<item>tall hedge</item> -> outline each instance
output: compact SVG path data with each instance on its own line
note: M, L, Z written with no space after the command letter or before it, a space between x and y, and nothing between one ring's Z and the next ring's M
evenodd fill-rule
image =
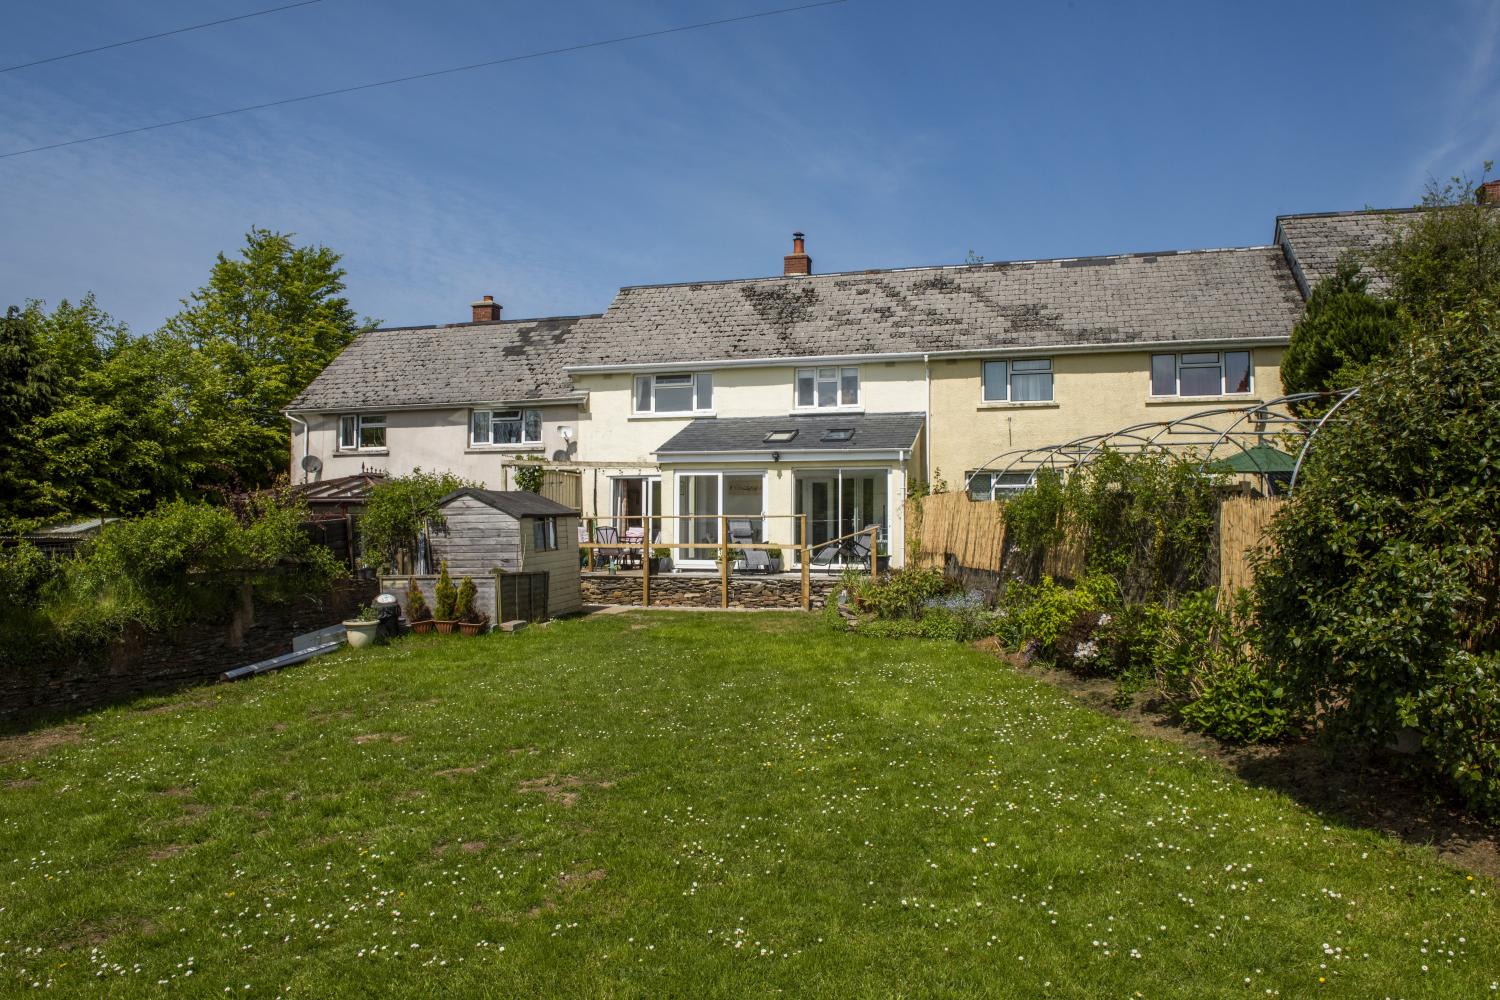
M1386 742L1404 726L1415 726L1439 765L1487 809L1500 803L1500 774L1494 752L1500 724L1483 706L1496 704L1500 628L1500 347L1494 306L1481 305L1416 328L1396 354L1368 369L1364 387L1317 439L1291 502L1272 526L1273 552L1257 570L1257 607L1264 648L1293 690L1318 710L1325 725L1364 739Z

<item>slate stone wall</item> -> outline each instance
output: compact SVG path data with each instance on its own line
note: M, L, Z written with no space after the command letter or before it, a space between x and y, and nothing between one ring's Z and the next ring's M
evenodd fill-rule
M801 585L798 577L760 577L744 575L730 578L730 606L736 608L770 608L796 610L801 607ZM652 607L720 607L722 601L719 577L664 575L651 578ZM582 574L581 581L583 599L586 604L635 606L641 604L641 582L638 575ZM838 578L814 575L810 581L812 610L820 610Z
M218 621L189 626L167 634L128 633L92 652L39 660L0 671L0 722L15 723L104 706L147 694L168 692L185 686L215 682L224 671L292 651L291 637L339 623L373 599L377 591L375 579L366 576L340 585L322 599L300 599L285 605L255 600L248 587L237 607Z

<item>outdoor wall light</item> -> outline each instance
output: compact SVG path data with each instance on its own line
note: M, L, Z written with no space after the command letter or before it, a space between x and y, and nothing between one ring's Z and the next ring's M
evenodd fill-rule
M771 454L772 462L779 462L782 454L778 451L773 451Z

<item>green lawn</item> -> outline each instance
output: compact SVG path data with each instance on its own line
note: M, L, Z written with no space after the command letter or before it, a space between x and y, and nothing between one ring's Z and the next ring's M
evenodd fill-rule
M979 653L951 645L835 635L814 616L638 613L556 623L511 637L410 639L389 648L327 657L283 674L90 714L77 724L0 742L0 991L154 995L665 996L1473 997L1500 995L1500 911L1492 882L1442 864L1425 851L1326 821L1274 793L1249 787L1188 749L1149 740Z

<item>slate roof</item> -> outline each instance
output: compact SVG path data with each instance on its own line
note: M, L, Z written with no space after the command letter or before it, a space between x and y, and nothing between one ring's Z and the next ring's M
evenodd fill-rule
M1304 297L1322 280L1332 274L1340 257L1348 251L1362 257L1386 241L1389 227L1403 216L1422 211L1418 209L1391 209L1278 216L1276 224L1276 241L1283 247L1290 266ZM1384 292L1386 283L1366 268L1371 292Z
M528 491L495 491L478 488L463 488L445 496L437 503L440 508L456 498L467 496L477 500L513 517L544 517L577 514L577 510Z
M294 411L514 402L570 396L575 392L564 368L578 356L597 315L504 321L493 323L379 329L359 336L287 408Z
M660 456L710 452L794 453L800 451L884 451L912 448L923 425L922 413L871 413L728 418L696 418L656 450ZM825 430L853 427L854 435L848 441L822 441ZM799 432L791 442L766 443L765 437L774 431L795 429Z
M609 348L577 363L579 367L611 364L932 352L958 350L1288 337L1303 307L1298 287L1278 246L858 272L623 288L598 323L598 343Z

